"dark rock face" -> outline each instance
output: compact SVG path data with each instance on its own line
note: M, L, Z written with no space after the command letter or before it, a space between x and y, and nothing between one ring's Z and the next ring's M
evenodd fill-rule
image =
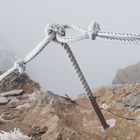
M123 69L119 69L116 74L115 78L113 79L112 84L132 84L139 83L140 81L140 63L137 63L137 64L127 67Z
M19 74L18 72L14 72L1 81L0 82L0 93L16 89L22 89L26 92L31 93L35 90L33 89L40 89L40 88L39 84L30 79L28 75L25 73ZM3 73L2 71L1 73Z

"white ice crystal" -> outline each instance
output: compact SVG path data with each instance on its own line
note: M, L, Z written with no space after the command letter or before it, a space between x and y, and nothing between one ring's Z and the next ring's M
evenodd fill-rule
M109 109L111 107L105 103L103 103L100 108L104 109L105 110Z
M24 134L20 132L20 130L15 128L14 131L9 132L1 131L0 134L0 140L31 140L31 138L25 135L22 135Z
M114 119L111 119L107 120L107 123L110 127L111 128L115 127L116 120Z

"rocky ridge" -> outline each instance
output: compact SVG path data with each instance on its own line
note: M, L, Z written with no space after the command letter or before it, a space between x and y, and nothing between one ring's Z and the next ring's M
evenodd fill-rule
M112 82L112 84L135 84L139 82L140 82L140 63L137 63L137 64L129 66L125 68L119 69L116 74Z
M104 131L91 105L85 95L81 95L74 100L67 96L67 97L58 96L50 91L41 91L39 88L37 91L36 86L30 86L31 89L35 89L34 91L30 92L27 90L24 91L25 84L22 89L25 93L10 96L10 100L4 105L0 105L0 130L8 132L15 129L15 128L19 128L22 133L32 140L86 140L129 140L140 139L140 84L128 85L111 86L105 87L100 88L93 91L94 96L96 96L98 103L106 119L110 126L110 128ZM5 94L1 92L1 94L7 95L7 93Z

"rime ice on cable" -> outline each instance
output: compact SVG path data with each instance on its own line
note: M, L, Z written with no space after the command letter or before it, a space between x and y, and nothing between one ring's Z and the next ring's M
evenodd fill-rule
M25 65L37 56L48 44L52 41L56 42L62 45L68 55L69 58L72 63L73 66L86 92L87 96L91 103L102 125L104 129L107 129L109 126L105 120L105 119L97 103L96 104L96 99L92 94L92 92L80 68L76 60L72 51L67 43L81 40L88 39L94 40L100 38L98 39L122 41L135 42L140 42L140 35L132 34L119 33L105 32L101 32L99 24L97 22L93 22L89 25L88 29L85 29L81 27L71 24L60 25L58 24L48 24L46 28L45 27L45 32L47 36L28 54L22 59L21 59L16 62L15 63L13 67L6 72L0 76L0 81L7 76L13 72L17 70L21 73L25 71ZM71 29L76 31L80 33L81 34L74 37L66 37L66 29Z

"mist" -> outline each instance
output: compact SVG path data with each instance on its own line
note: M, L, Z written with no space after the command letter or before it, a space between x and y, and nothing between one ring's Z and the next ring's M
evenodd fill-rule
M30 51L45 37L44 30L45 26L49 23L58 23L63 24L68 23L72 23L86 27L90 24L91 21L96 20L100 25L101 31L118 32L131 33L140 34L140 15L140 11L139 4L140 6L140 1L136 0L116 0L118 1L108 0L104 1L98 0L69 0L71 1L61 0L58 1L54 0L26 0L22 1L16 0L6 0L4 1L0 0L0 48L11 50L15 54L17 59L22 58ZM133 44L117 42L113 41L97 40L94 41L87 40L69 44L72 49L79 64L92 90L94 88L111 84L112 80L114 77L118 69L133 64L140 62L140 44ZM27 65L27 72L33 80L37 81L41 85L43 89L51 90L60 95L68 94L73 97L78 95L84 92L78 78L73 69L62 47L52 42L34 59Z

